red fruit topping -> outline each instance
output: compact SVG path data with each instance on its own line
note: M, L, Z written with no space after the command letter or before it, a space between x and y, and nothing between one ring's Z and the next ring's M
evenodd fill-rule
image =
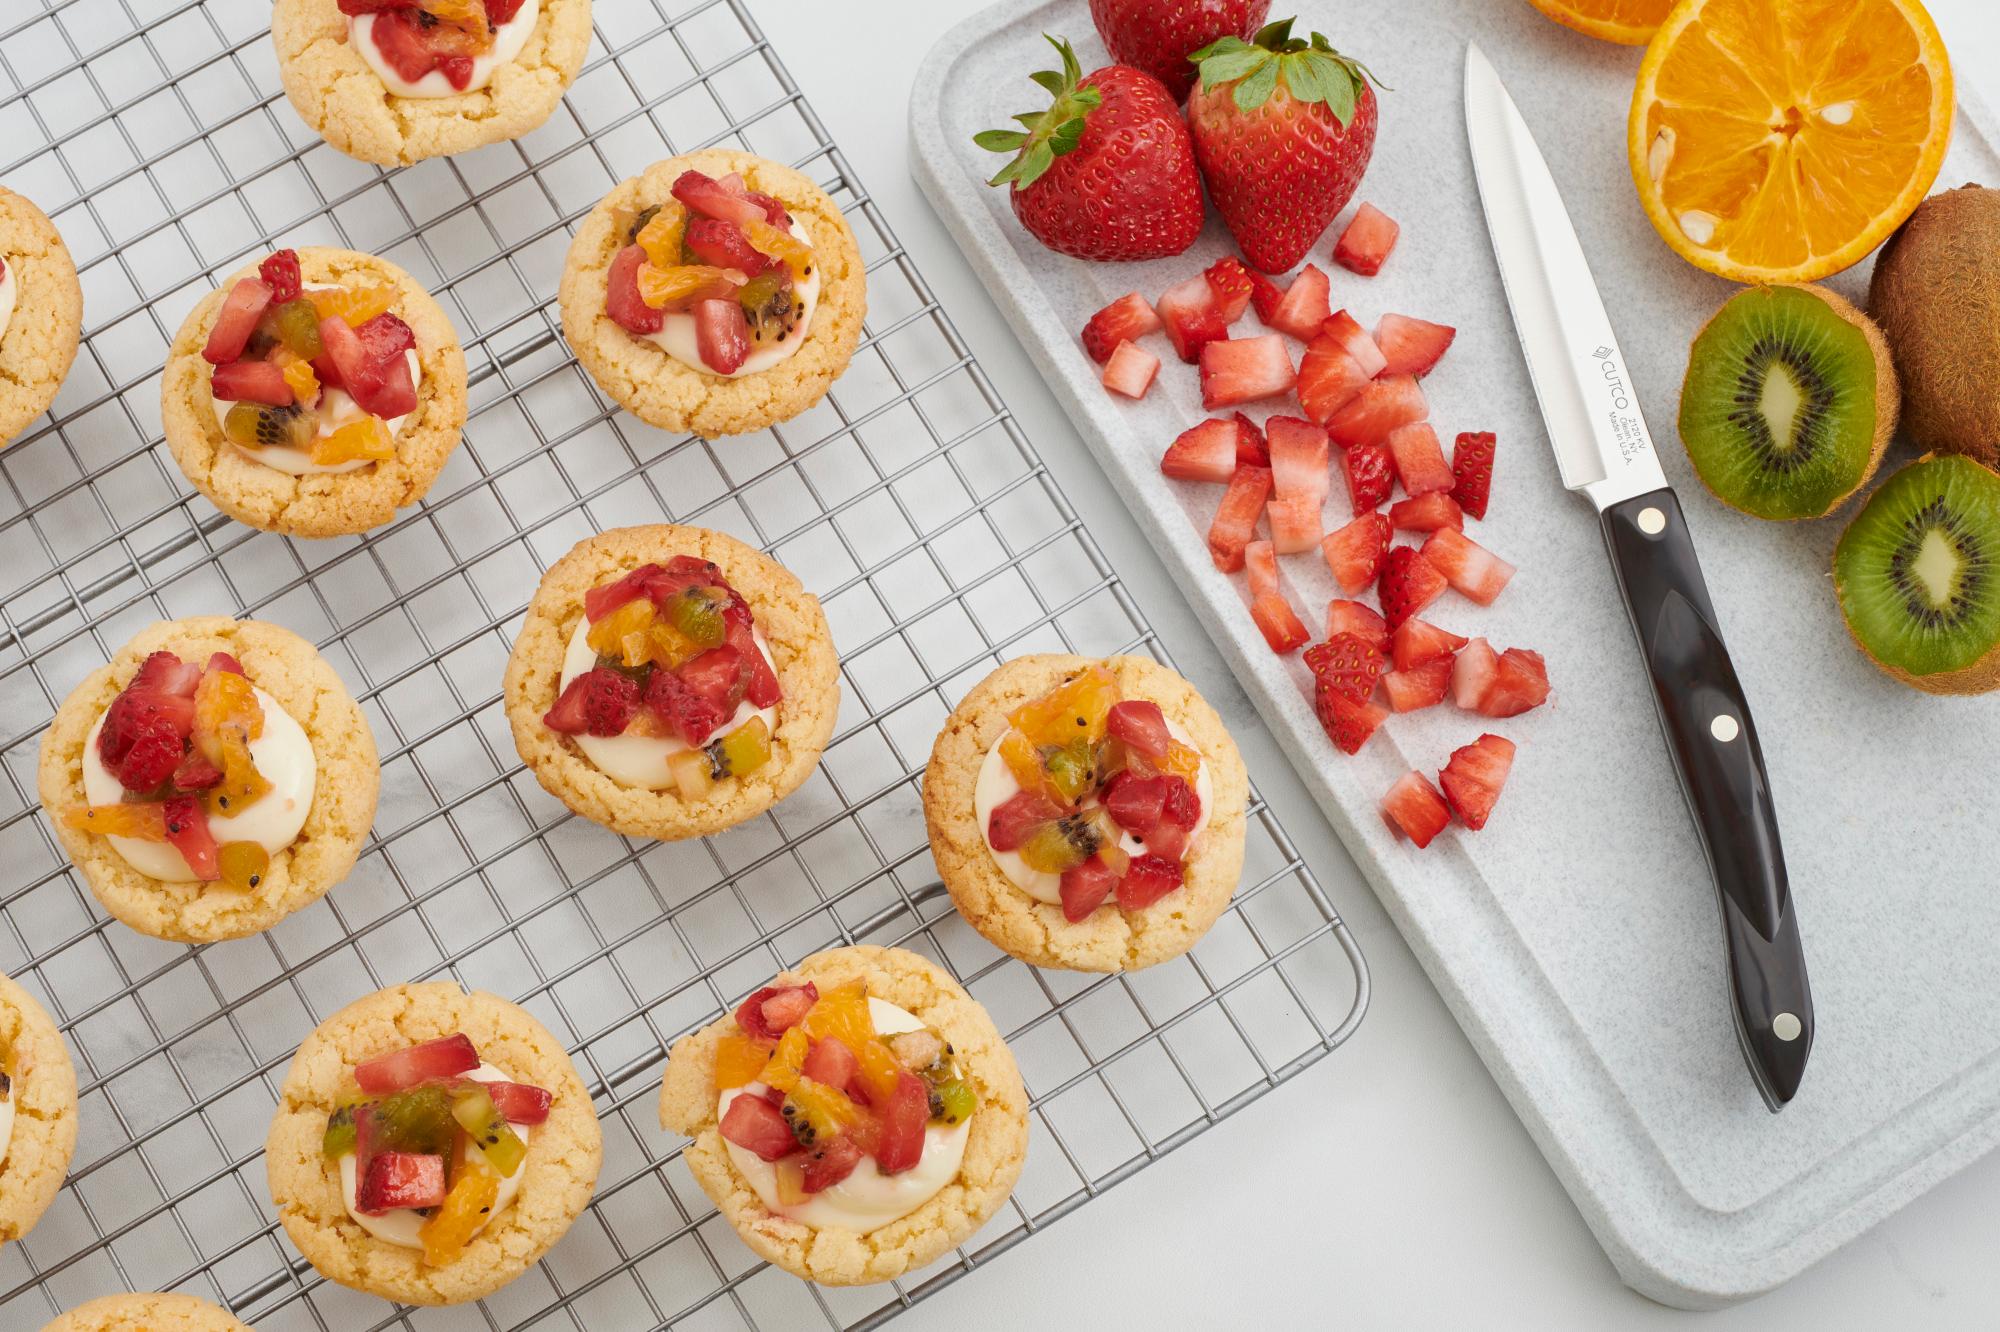
M1162 806L1162 826L1169 825L1191 831L1199 821L1201 809L1200 799L1192 783L1178 774L1166 774L1163 779L1167 784ZM1160 827L1156 826L1155 835L1160 832Z
M246 401L280 407L292 405L295 395L279 366L272 362L237 360L216 366L211 375L211 392L214 398L223 401Z
M222 671L239 675L246 674L239 660L230 653L219 651L211 654L205 669L211 671Z
M1241 316L1250 303L1254 293L1254 286L1250 273L1239 260L1232 256L1226 256L1205 270L1204 276L1214 293L1217 306L1225 325L1232 323Z
M747 695L750 681L750 657L727 642L683 664L676 672L681 686L709 705L719 717L726 719L733 716Z
M711 299L698 302L695 306L697 352L704 365L718 373L729 374L740 368L750 353L750 330L741 303L733 299Z
M1453 667L1452 658L1442 657L1405 670L1390 671L1382 677L1381 683L1393 711L1401 713L1437 705L1442 702L1450 686Z
M497 28L512 20L525 0L484 0L484 5L490 26Z
M366 1215L380 1215L396 1209L438 1207L445 1201L447 1193L444 1159L440 1155L381 1151L370 1158L365 1176L356 1183L356 1210Z
M386 420L407 414L416 407L416 390L406 357L400 353L385 357L373 356L357 331L335 314L320 320L320 333L325 357L336 367L340 384L362 410Z
M815 983L807 982L800 985L762 988L753 993L740 1004L734 1015L736 1022L748 1035L760 1039L775 1040L800 1021L818 1000L819 995Z
M1469 640L1454 657L1451 685L1452 697L1455 706L1468 711L1475 711L1497 676L1498 655L1483 636Z
M1292 652L1310 640L1310 634L1288 602L1280 594L1268 594L1253 600L1250 610L1253 619L1273 652L1282 655Z
M764 208L766 221L773 225L789 231L791 225L791 217L784 203L773 196L761 192L745 190L744 197Z
M651 563L641 566L612 583L590 589L585 593L584 604L587 621L594 623L629 602L648 594L651 581L665 573L661 566Z
M1198 275L1168 289L1156 304L1157 313L1177 353L1184 362L1195 363L1199 358L1201 349L1210 342L1227 338L1227 325L1212 287L1204 276Z
M1061 875L1059 891L1064 917L1072 923L1083 921L1106 901L1118 886L1119 878L1100 857L1094 856L1089 860L1066 871Z
M1405 671L1434 660L1451 657L1467 644L1468 640L1420 619L1410 618L1396 627L1393 634L1393 662L1396 670Z
M1359 517L1373 512L1392 495L1395 479L1393 457L1385 443L1355 444L1347 448L1342 456L1342 469L1348 488L1353 513Z
M678 672L656 668L648 679L641 705L651 714L664 722L690 746L700 747L725 722L734 708L725 713L721 706L684 685Z
M1100 797L1107 813L1118 826L1141 837L1148 834L1161 822L1170 778L1166 775L1141 777L1128 770L1116 775L1103 789Z
M1303 354L1298 371L1297 392L1301 408L1312 421L1324 424L1356 398L1372 378L1347 352L1331 334L1321 333L1313 338Z
M1492 677L1474 709L1482 715L1495 718L1512 717L1538 706L1546 700L1550 691L1545 663L1540 654L1527 649L1509 648L1498 657Z
M486 1091L498 1111L507 1122L533 1126L546 1121L552 1105L552 1095L549 1091L532 1085L508 1082L480 1082L481 1088Z
M271 289L271 303L284 304L299 297L301 290L301 269L296 251L288 248L279 250L266 257L259 265L259 276Z
M337 9L344 15L355 16L397 9L414 9L419 7L419 0L337 0Z
M171 773L171 783L178 790L188 792L205 790L220 783L223 776L222 770L209 761L199 749L190 748Z
M880 1120L874 1154L878 1169L884 1174L894 1174L914 1167L921 1158L929 1115L929 1095L926 1083L913 1072L899 1071L896 1089L878 1109Z
M623 247L614 257L607 272L607 289L606 312L615 323L632 334L645 335L658 332L664 326L664 312L647 305L640 292L638 281L639 268L647 262L646 251L635 243Z
M1399 229L1396 223L1369 203L1363 203L1337 242L1333 254L1334 261L1356 274L1369 277L1377 274L1396 243Z
M1316 683L1314 701L1316 714L1331 742L1343 752L1351 755L1357 753L1388 716L1388 710L1370 702L1357 702L1323 683Z
M756 276L771 267L775 261L753 247L740 226L708 217L695 217L688 220L682 242L701 262L717 268L738 270L749 276ZM750 209L758 222L764 220L762 207L744 200L743 204Z
M1391 521L1379 513L1370 512L1362 515L1326 537L1322 544L1322 552L1336 580L1344 591L1354 594L1374 583L1389 549L1392 534Z
M1361 602L1343 599L1334 599L1328 602L1326 638L1331 639L1345 633L1354 635L1381 650L1387 651L1391 640L1391 632L1381 615Z
M1251 301L1260 321L1269 326L1284 298L1285 292L1263 273L1245 269L1252 288Z
M1372 378L1381 374L1389 363L1373 337L1344 309L1333 314L1319 332L1333 337L1368 377Z
M1161 329L1162 325L1159 315L1136 290L1120 298L1093 315L1082 332L1082 343L1093 361L1104 363L1121 341L1132 341Z
M785 1116L768 1101L756 1095L740 1094L733 1099L719 1122L718 1129L723 1138L768 1162L776 1161L798 1150L799 1145Z
M735 648L749 664L749 679L744 698L754 707L760 709L774 707L783 699L782 688L770 664L757 646L750 622L747 604L738 597L725 612L728 623L727 645Z
M609 737L621 734L640 707L639 687L631 677L605 667L597 667L573 678L544 718L545 725L559 733L572 735L587 734L599 737Z
M1515 744L1505 738L1488 733L1480 736L1476 741L1453 752L1438 780L1452 811L1467 828L1477 830L1483 828L1506 781L1516 752Z
M1204 408L1210 410L1288 393L1297 382L1297 375L1281 337L1273 333L1246 338L1209 341L1199 351L1201 389Z
M414 11L401 8L378 13L372 32L372 40L385 61L405 81L416 82L432 71L443 67L446 59L454 59L463 66L460 79L454 81L454 86L463 87L470 70L470 61L462 57L447 57L433 50ZM452 79L452 73L447 70L447 80Z
M1162 83L1177 102L1185 99L1197 78L1197 69L1190 56L1224 35L1248 39L1264 22L1270 7L1269 0L1205 0L1200 4L1163 5L1157 0L1090 0L1091 17L1113 61L1146 72Z
M1429 412L1428 404L1414 378L1407 376L1386 376L1364 385L1354 399L1328 420L1327 425L1333 440L1346 448L1361 443L1385 442L1398 427L1427 419Z
M182 661L174 652L161 650L148 655L127 686L128 690L146 693L153 693L191 698L197 689L202 671L200 667Z
M189 869L199 881L212 881L220 877L217 844L209 828L207 815L201 802L191 795L168 798L164 803L163 815L168 843L181 854Z
M242 355L263 314L272 301L272 288L266 283L256 278L241 278L233 285L222 303L202 353L204 359L218 366L235 360Z
M402 318L391 312L385 312L371 318L355 328L356 336L360 339L367 359L372 362L386 363L416 349L415 333Z
M1237 447L1237 461L1242 464L1266 467L1270 465L1267 442L1263 430L1242 412L1232 413L1232 420L1238 428Z
M1255 534L1256 523L1266 504L1272 490L1272 471L1267 468L1240 465L1231 478L1207 537L1212 558L1217 568L1225 572L1234 572L1243 568L1245 550Z
M1388 658L1377 644L1358 635L1342 633L1314 646L1304 654L1305 663L1314 673L1319 688L1329 690L1358 704L1372 699L1376 683L1388 668Z
M1429 372L1442 357L1455 338L1456 328L1396 314L1387 314L1379 321L1375 331L1375 342L1386 359L1386 373L1421 377Z
M818 1193L837 1185L850 1175L865 1156L861 1148L850 1136L844 1135L817 1146L804 1158L800 1188L807 1194Z
M362 1061L355 1066L354 1075L361 1090L372 1095L387 1095L429 1081L453 1078L478 1068L481 1060L473 1043L463 1032L427 1041Z
M1161 471L1167 476L1182 480L1214 482L1229 482L1238 466L1242 429L1233 421L1213 417L1186 430L1169 445L1161 461Z
M1391 506L1389 517L1395 530L1432 532L1446 528L1462 531L1464 518L1458 504L1442 491L1431 491L1396 503Z
M1163 711L1157 703L1146 699L1126 699L1112 705L1107 716L1107 733L1137 752L1152 758L1162 757L1170 750L1171 736Z
M1126 910L1138 910L1154 903L1183 884L1184 864L1157 854L1147 854L1133 859L1124 877L1119 881L1116 892L1119 905Z
M1385 559L1378 587L1379 597L1387 623L1393 629L1434 601L1448 586L1446 579L1417 548L1404 546L1392 549Z
M1463 432L1456 437L1452 460L1454 484L1451 494L1464 513L1476 519L1483 519L1486 515L1491 485L1496 439L1492 432Z
M687 170L672 185L673 196L694 213L703 217L738 225L751 220L768 221L767 212L762 205L748 198L738 181L738 191L731 191L714 179L697 170Z
M1490 605L1499 595L1516 571L1514 567L1485 549L1458 531L1447 528L1434 532L1421 547L1425 557L1456 591L1483 605Z
M803 1076L826 1086L844 1091L848 1088L859 1069L858 1057L853 1050L838 1038L825 1037L813 1042L801 1066Z
M1145 398L1159 371L1161 363L1158 357L1128 341L1119 344L1105 365L1102 374L1102 383L1110 391L1135 400Z
M1399 778L1383 799L1381 807L1386 821L1392 829L1420 848L1426 847L1449 823L1450 815L1443 797L1421 774L1412 771Z
M1276 310L1264 322L1271 327L1306 342L1311 342L1330 316L1330 281L1323 271L1308 262L1293 281Z
M1003 852L1018 850L1042 825L1060 819L1070 811L1040 793L1023 789L993 809L988 821L987 840L994 851Z
M1454 479L1435 432L1426 421L1414 421L1394 428L1386 439L1394 458L1398 475L1407 494L1415 496L1433 492L1450 492Z

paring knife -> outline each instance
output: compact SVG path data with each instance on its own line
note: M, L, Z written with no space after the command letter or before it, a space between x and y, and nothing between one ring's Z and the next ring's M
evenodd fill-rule
M1564 485L1589 497L1598 512L1613 566L1652 682L1657 712L1717 888L1741 1047L1765 1102L1776 1113L1793 1097L1803 1076L1814 1035L1813 1009L1770 789L1752 718L1723 640L1680 506L1662 473L1624 361L1583 252L1548 166L1515 104L1479 47L1468 44L1465 73L1466 116L1475 176L1505 291Z

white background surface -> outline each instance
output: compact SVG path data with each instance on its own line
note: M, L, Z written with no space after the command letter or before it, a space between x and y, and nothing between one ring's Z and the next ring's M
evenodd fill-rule
M1704 1329L2000 1326L2000 1157L1987 1158L1781 1290L1728 1312L1695 1316L1658 1307L1626 1290L1216 655L1185 604L909 177L906 123L909 73L938 36L986 0L747 0L753 12L1183 669L1226 716L1263 789L1360 939L1374 976L1372 1010L1351 1042L1281 1089L925 1303L897 1323L913 1329L1028 1326L1223 1327L1269 1316L1289 1325L1644 1328L1701 1323ZM1957 78L2000 105L2000 17L1991 0L1928 0L1951 48ZM1367 35L1341 27L1331 0L1315 0L1301 15L1365 60ZM1467 226L1478 226L1476 199L1438 202L1464 210ZM1645 403L1653 420L1670 419L1671 403Z

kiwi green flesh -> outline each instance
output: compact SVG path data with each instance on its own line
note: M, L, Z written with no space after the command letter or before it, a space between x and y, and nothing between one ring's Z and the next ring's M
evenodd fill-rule
M1967 458L1939 456L1909 464L1879 488L1843 534L1834 556L1835 584L1843 612L1856 641L1881 664L1916 678L1964 670L1982 662L2000 642L2000 477Z
M1680 432L1695 468L1709 488L1734 507L1766 519L1796 519L1824 515L1866 479L1873 455L1878 407L1875 357L1865 334L1814 293L1795 287L1747 289L1728 301L1694 341L1680 406Z

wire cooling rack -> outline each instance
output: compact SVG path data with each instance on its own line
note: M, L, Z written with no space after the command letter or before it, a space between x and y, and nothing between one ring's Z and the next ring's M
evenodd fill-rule
M1040 972L996 952L958 918L934 878L918 788L931 741L956 699L1001 659L1036 650L1160 652L1152 633L741 3L599 0L591 59L552 122L516 143L384 174L325 148L283 101L261 0L15 0L0 19L0 178L51 213L79 262L87 340L50 417L0 454L0 962L56 1014L78 1064L81 1132L67 1186L30 1236L0 1251L0 1327L23 1328L108 1291L180 1288L213 1299L264 1330L867 1326L878 1323L1071 1211L1331 1051L1361 1020L1368 982L1357 946L1274 818L1255 801L1245 878L1234 905L1191 956L1126 977ZM1034 1102L1030 1154L1012 1202L953 1255L892 1285L822 1291L755 1262L694 1184L654 1107L666 1046L786 965L822 946L900 942L947 964L1007 1032ZM59 699L145 623L218 610L257 614L314 639L362 702L380 744L383 782L375 834L348 880L262 936L190 950L108 923L62 855L33 799L37 745ZM260 1152L284 1068L301 1038L336 1008L384 984L442 976L515 998L566 1041L601 1113L606 1155L594 1203L543 1263L473 1310L405 1310L326 1282L288 1245L269 1205ZM840 720L816 777L769 815L707 840L666 845L625 839L566 813L517 764L497 690L514 629L542 569L582 536L616 525L667 519L723 529L769 550L821 597L843 658ZM190 491L160 440L157 381L171 331L219 276L276 244L334 244L388 255L429 285L463 334L473 401L464 440L423 506L362 539L300 543L235 525ZM713 444L658 432L610 407L566 354L554 297L571 226L612 184L662 157L721 143L792 163L821 181L853 222L870 272L870 319L853 364L822 405L779 428Z

